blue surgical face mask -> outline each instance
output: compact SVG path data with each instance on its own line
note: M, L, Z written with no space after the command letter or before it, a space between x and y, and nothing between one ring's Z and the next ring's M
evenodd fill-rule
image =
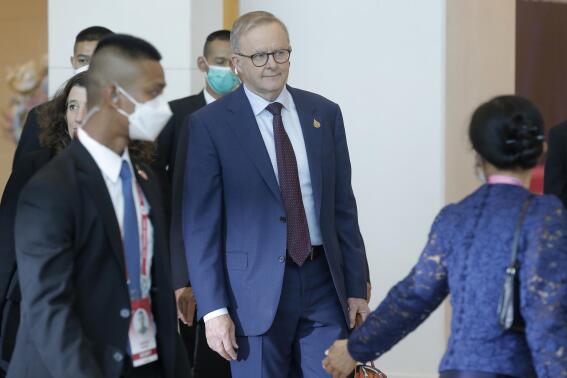
M239 77L234 73L230 67L218 66L212 65L208 65L209 69L206 78L209 85L217 94L222 95L232 92L240 83Z

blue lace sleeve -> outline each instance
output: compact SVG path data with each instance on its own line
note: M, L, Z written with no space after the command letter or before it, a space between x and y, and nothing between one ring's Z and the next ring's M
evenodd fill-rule
M540 227L536 231L535 243L528 245L520 278L522 297L522 306L521 311L526 323L526 335L538 377L547 378L567 377L567 215L561 203L554 199L550 205L544 207Z
M364 362L374 360L392 347L420 324L435 310L448 294L446 259L449 251L444 240L444 235L448 230L444 229L444 220L448 208L445 208L437 217L430 232L428 242L417 263L406 278L393 287L377 309L370 314L365 323L350 336L348 342L348 349L350 353L356 360Z

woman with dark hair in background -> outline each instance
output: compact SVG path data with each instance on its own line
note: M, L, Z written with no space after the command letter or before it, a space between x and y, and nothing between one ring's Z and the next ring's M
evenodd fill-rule
M19 322L20 290L17 275L14 234L14 226L18 196L22 189L32 176L55 156L69 145L76 134L77 128L81 126L85 119L87 112L87 96L86 89L87 71L77 74L67 81L63 87L56 93L53 99L40 108L37 115L40 128L39 138L42 149L28 153L15 163L14 168L5 188L0 205L0 377L3 377L12 354ZM150 163L154 150L153 143L134 141L129 146L129 154L138 161Z
M28 153L28 162L20 165L29 168L29 161L36 161L44 163L68 146L76 135L77 130L85 120L87 114L86 71L74 76L55 94L54 98L38 111L38 120L40 128L39 140L42 148L34 157L33 153ZM144 163L151 163L155 148L153 143L136 141L132 141L128 147L131 156Z
M361 327L354 331L348 339L335 342L322 364L333 377L345 377L355 368L355 361L371 361L382 355L418 326L451 294L452 315L451 332L447 349L440 366L440 377L445 378L463 378L532 377L551 378L567 377L567 217L560 201L554 196L534 196L527 189L531 173L543 151L543 120L535 106L529 100L516 96L501 96L481 105L473 114L469 130L469 136L487 182L459 203L445 207L437 217L432 227L428 242L417 263L408 276L390 290L387 296ZM516 270L519 280L515 283L519 303L519 314L514 320L524 320L525 327L513 329L499 318L499 306L507 273L513 275ZM513 245L518 246L517 263L510 270ZM518 242L512 243L516 233Z
M55 95L38 113L38 120L40 128L40 132L39 136L40 144L43 149L43 156L50 158L67 147L75 136L77 128L81 125L86 114L86 73L79 73L68 80L64 86Z

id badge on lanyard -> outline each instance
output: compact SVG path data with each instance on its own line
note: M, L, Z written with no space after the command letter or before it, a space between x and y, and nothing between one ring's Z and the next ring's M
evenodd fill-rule
M136 367L158 360L155 323L152 310L151 300L149 294L151 284L148 259L148 225L149 219L148 212L145 206L143 194L138 185L136 183L136 187L141 210L141 248L140 285L141 298L131 298L131 316L129 330L129 340L130 344L132 365Z
M141 366L154 361L158 359L155 324L151 307L151 303L149 297L131 301L131 317L129 331L129 340L130 344L132 365L135 367Z

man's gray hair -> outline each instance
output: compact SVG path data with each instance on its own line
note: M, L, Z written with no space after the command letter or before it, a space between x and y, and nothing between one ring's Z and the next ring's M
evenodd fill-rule
M231 33L230 40L231 48L233 53L240 52L240 40L242 36L255 27L271 23L276 23L280 25L286 34L289 43L289 34L287 28L283 22L271 13L264 11L253 11L245 14L241 16L234 22Z

